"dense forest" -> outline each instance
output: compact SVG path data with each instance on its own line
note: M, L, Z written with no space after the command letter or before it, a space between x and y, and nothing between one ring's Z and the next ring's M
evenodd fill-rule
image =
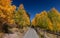
M12 27L15 28L15 27L21 28L25 26L30 26L30 17L29 17L29 14L25 11L23 4L20 5L20 6L18 7L18 10L17 7L15 5L12 5L12 0L0 0L0 28L2 31L3 27L5 27L5 24L8 26L6 27L7 28L7 27L11 27L12 28ZM3 3L3 2L5 2ZM16 9L17 9L17 10Z
M35 14L37 15L33 18L32 22L32 25L35 27L39 27L43 29L52 31L56 32L60 32L60 13L54 8L51 9L51 10L47 12L48 11L44 11L38 14Z
M53 32L60 32L60 15L59 11L54 8L50 9L52 10L46 11L45 10L40 13L36 14L34 18L33 18L31 22L30 20L30 16L26 11L24 8L23 4L20 4L18 8L16 8L18 7L12 4L12 0L0 0L0 32L2 32L6 33L10 32L9 29L12 28L17 28L21 30L20 31L24 32L20 29L23 29L23 30L26 29L23 27L27 27L26 28L29 27L33 27L35 30L37 28L47 30Z
M5 23L10 27L21 27L19 28L26 26L30 26L30 18L29 14L25 11L23 4L21 4L18 8L18 10L15 5L12 5L12 0L3 0L5 1L1 0L0 3L0 23L1 23L0 27L2 27L4 26L4 22ZM38 14L36 14L36 15L33 19L31 23L32 26L37 27L37 26L46 30L55 31L56 31L60 32L60 13L54 8L51 9L51 10L47 12L48 11L44 11ZM3 2L4 2L4 3L3 4ZM16 11L16 9L17 9L17 10ZM1 29L2 29L3 28L1 28Z

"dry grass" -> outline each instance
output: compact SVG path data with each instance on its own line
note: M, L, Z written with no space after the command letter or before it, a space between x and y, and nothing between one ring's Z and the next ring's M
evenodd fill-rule
M3 38L4 33L0 32L0 38Z

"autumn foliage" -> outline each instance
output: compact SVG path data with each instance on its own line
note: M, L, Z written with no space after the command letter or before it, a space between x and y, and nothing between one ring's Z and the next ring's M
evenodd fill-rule
M15 9L17 9L15 5L12 5L12 0L0 0L0 19L1 17L0 21L4 22L10 25L12 25L18 23L16 24L22 26L26 26L30 25L30 21L29 17L26 12L22 4L19 6L18 10ZM4 21L1 20L2 18L3 20Z
M27 14L27 13L24 8L23 4L22 3L19 7L18 11L16 11L15 16L15 20L18 24L20 26L30 26L30 20L28 15Z
M12 5L12 0L0 0L0 22L2 22L2 23L0 23L0 26L1 26L1 24L3 24L3 23L8 23L8 24L17 24L18 26L22 26L23 27L23 26L30 26L30 19L29 16L24 8L23 4L21 4L18 8L16 8L16 6L15 5ZM50 11L47 12L47 11L42 11L41 13L38 14L36 14L35 18L33 18L32 22L31 22L32 26L37 27L37 26L46 30L50 30L50 31L59 31L60 32L60 13L55 8L52 8ZM17 10L16 10L17 9Z
M5 21L6 22L10 24L13 24L14 23L13 16L13 12L15 11L16 7L17 6L11 5L11 0L0 0L0 17L4 19Z
M35 17L32 21L32 25L35 26L39 26L39 27L44 29L47 30L54 31L58 31L59 33L60 29L60 13L54 8L51 9L51 10L47 12L45 11L42 12L38 14L37 13Z

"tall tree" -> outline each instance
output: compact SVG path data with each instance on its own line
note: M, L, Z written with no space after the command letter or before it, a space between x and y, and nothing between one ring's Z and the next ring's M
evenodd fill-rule
M48 30L46 29L50 30L53 30L53 26L49 18L48 19L48 15L46 11L44 11L42 12L38 14L37 13L35 17L32 21L32 24L35 26L40 26L38 27Z
M12 5L12 2L11 4L12 0L0 0L0 17L2 17L6 22L10 24L14 24L13 15L14 10L15 12L16 6Z
M23 4L21 4L15 14L15 18L16 24L17 22L19 26L29 26L30 24L30 19L28 15L27 14L27 13L24 8Z
M48 12L48 16L53 24L54 31L60 31L60 13L54 8L52 9Z

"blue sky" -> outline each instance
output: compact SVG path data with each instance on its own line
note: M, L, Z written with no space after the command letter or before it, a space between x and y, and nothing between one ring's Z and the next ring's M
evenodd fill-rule
M49 10L54 7L59 11L60 11L60 0L13 0L13 4L17 6L17 7L21 4L23 4L25 9L30 15L30 19L32 20L37 13L39 13L44 10L48 11Z

